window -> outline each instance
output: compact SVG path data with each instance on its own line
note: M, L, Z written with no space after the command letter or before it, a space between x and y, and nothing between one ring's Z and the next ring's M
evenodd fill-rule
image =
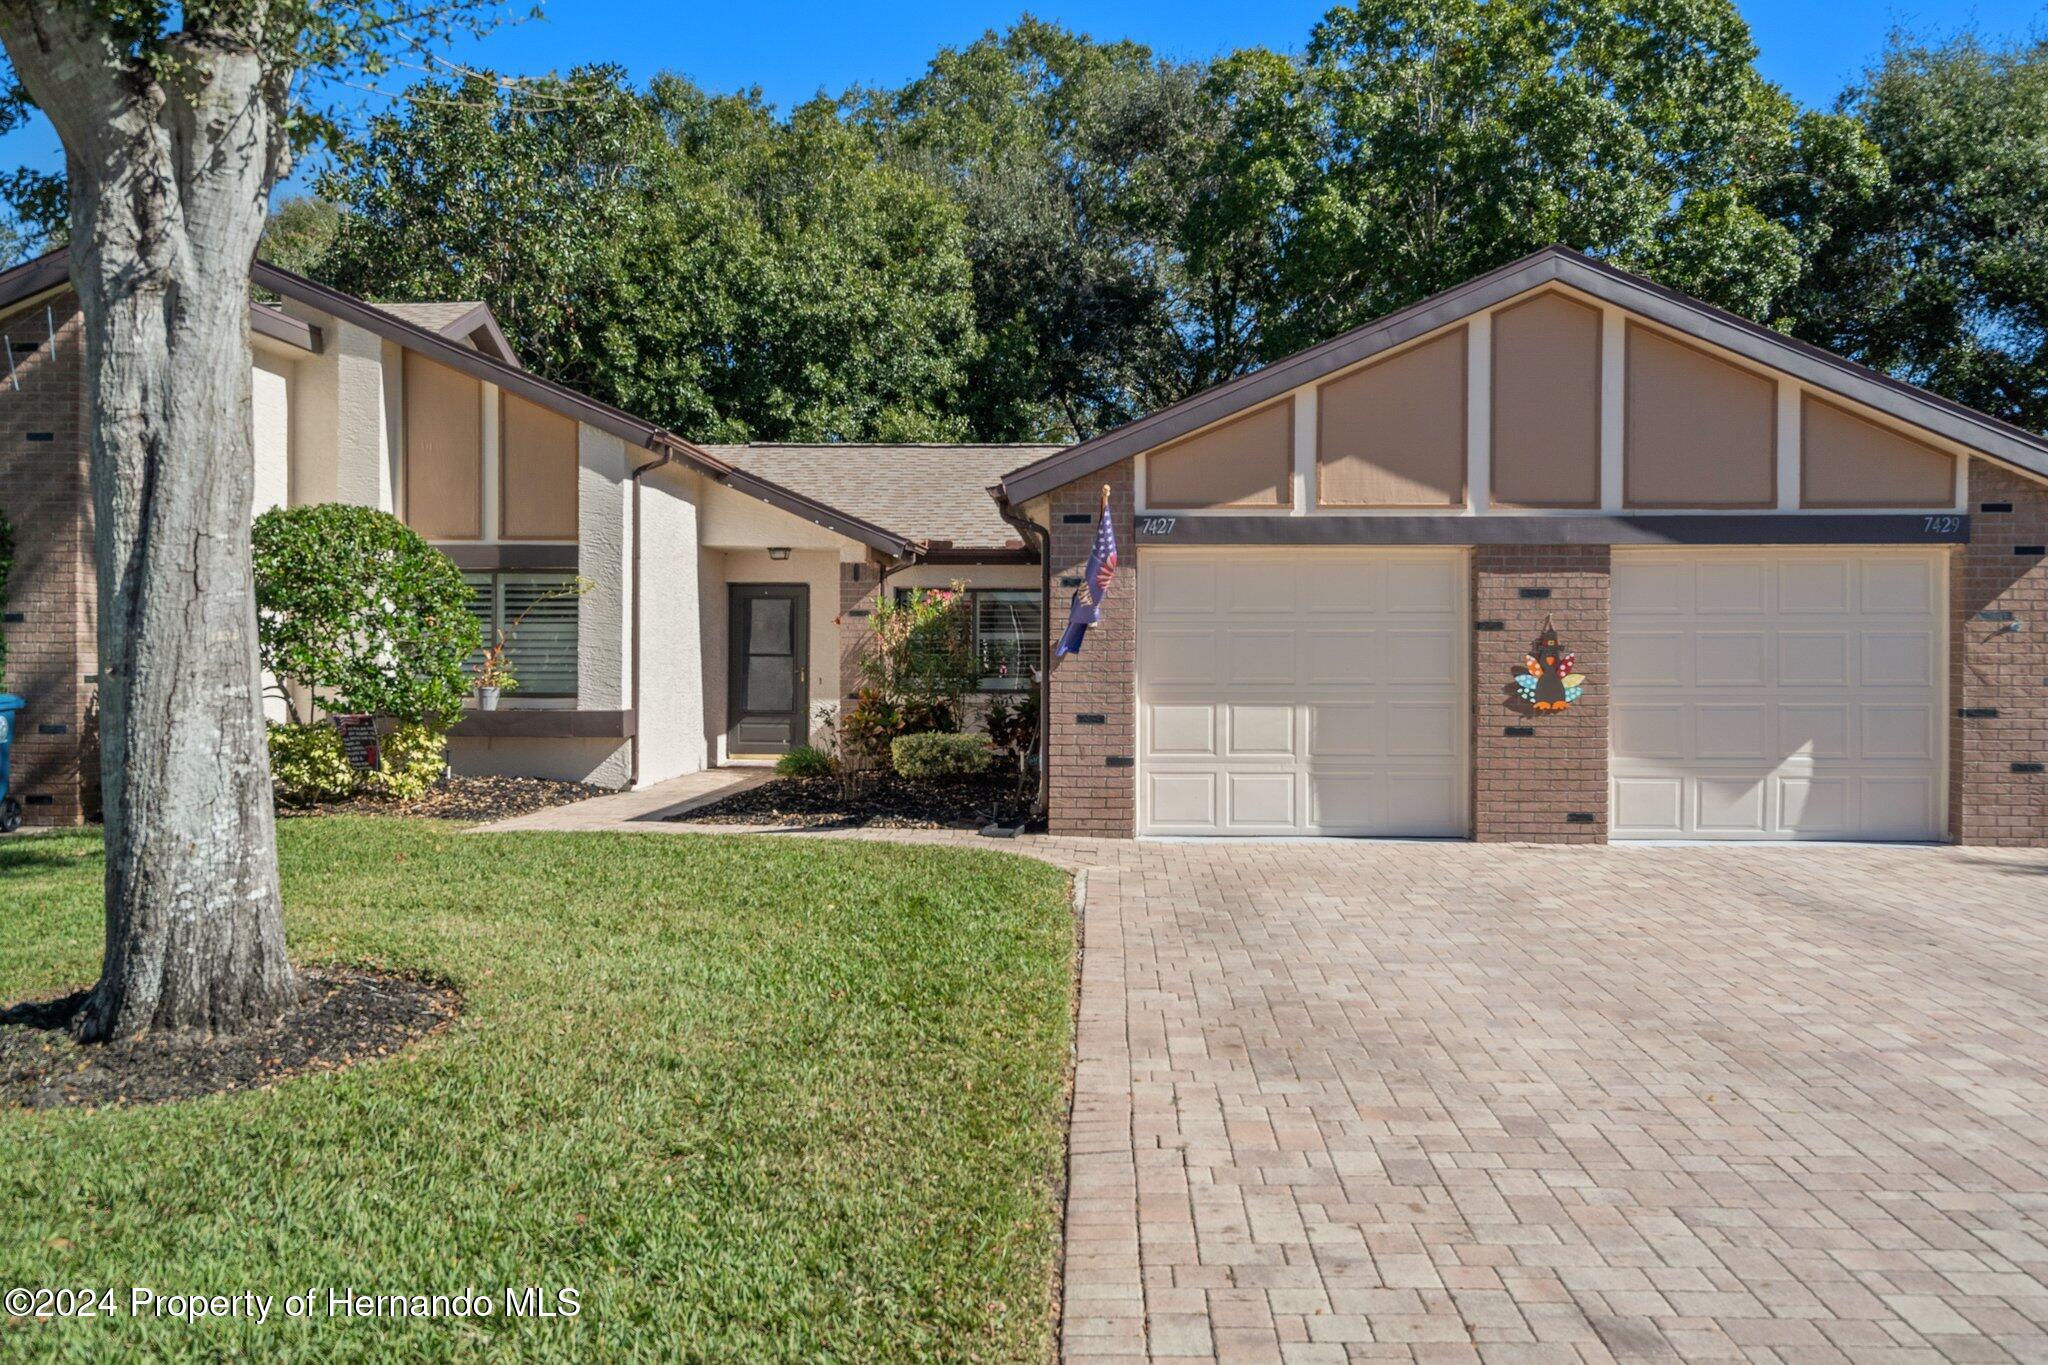
M985 691L1020 691L1029 688L1033 671L1043 666L1042 601L1037 591L971 589L967 591L972 607L972 649L985 670L979 686ZM908 602L914 589L900 586L893 589L893 599L899 606Z
M546 601L547 593L573 590L577 581L574 575L506 572L465 575L475 590L472 609L483 629L486 644L493 642L497 629L508 631L507 657L518 683L518 696L570 699L577 694L578 598L572 591Z
M1042 665L1042 605L1039 593L1032 591L972 591L974 646L984 672L981 685L984 690L1024 690L1030 686L1032 672Z

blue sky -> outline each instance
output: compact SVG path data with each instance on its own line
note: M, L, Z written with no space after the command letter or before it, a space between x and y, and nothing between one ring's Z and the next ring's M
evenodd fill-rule
M514 24L452 50L456 60L525 76L603 60L622 64L639 80L665 69L680 71L711 90L732 90L758 84L770 100L785 108L822 90L834 95L853 84L894 85L918 74L937 47L970 41L986 28L1006 26L1025 6L973 0L894 0L884 8L809 0L748 0L738 5L677 5L671 0L552 0L543 19ZM1795 0L1751 0L1741 6L1757 39L1762 72L1806 104L1828 104L1877 52L1892 27L1941 36L1973 23L1992 37L2030 37L2048 24L2045 0L1982 0L1974 4L1848 4ZM1132 37L1171 57L1201 57L1255 44L1291 51L1301 47L1328 0L1042 0L1030 8L1041 17L1102 37ZM0 161L56 169L61 161L54 136L45 125L0 138ZM384 83L397 88L418 73L398 72ZM354 100L374 100L370 92L341 91Z

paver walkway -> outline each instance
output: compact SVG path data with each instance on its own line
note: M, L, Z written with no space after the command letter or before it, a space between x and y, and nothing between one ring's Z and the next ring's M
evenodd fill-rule
M1007 846L1073 867L1084 880L1084 959L1066 1246L1063 1352L1070 1361L2048 1360L2048 854L1935 848L1538 847L1346 842L1149 843L1027 839ZM880 836L993 846L969 835ZM690 825L633 826L686 835Z

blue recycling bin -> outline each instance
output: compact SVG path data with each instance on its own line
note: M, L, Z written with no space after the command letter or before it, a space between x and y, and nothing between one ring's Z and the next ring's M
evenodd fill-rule
M22 809L20 802L12 796L10 769L12 743L19 714L26 704L21 697L10 694L0 694L0 834L12 832L21 825Z

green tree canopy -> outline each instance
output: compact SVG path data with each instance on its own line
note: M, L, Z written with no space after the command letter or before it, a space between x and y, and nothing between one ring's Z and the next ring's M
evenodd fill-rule
M1812 268L1780 306L1798 335L2030 429L2048 431L2048 41L2000 48L1967 33L1936 44L1895 36L1884 57L1843 100L1882 158L1882 173L1844 189L1815 177L1830 197L1814 215L1826 228L1815 236Z
M319 191L346 211L319 273L337 286L385 299L477 297L489 302L530 367L698 439L945 439L962 433L953 411L975 343L960 215L936 187L886 165L821 102L780 121L754 96L712 97L671 76L636 92L613 67L511 86L481 72L456 83L425 81L344 150Z

